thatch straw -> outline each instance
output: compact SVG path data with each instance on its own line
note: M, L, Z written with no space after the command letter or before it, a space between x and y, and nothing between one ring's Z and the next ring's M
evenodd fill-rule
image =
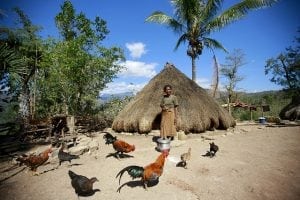
M179 104L178 110L179 116L177 125L177 129L187 132L199 133L213 128L220 129L226 129L232 126L235 126L235 122L225 109L218 105L218 104L212 97L208 95L206 91L182 73L171 64L167 63L164 69L160 73L150 80L150 81L125 107L114 120L112 125L112 129L118 132L130 132L149 133L151 130L160 129L161 112L160 103L163 93L163 89L164 85L169 84L173 86L173 93L177 96Z

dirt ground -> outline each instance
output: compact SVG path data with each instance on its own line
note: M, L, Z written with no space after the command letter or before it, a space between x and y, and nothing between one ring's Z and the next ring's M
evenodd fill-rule
M138 135L118 134L118 138L123 139L136 146L136 151L129 154L135 157L119 159L112 157L105 158L110 153L114 152L112 146L105 145L101 133L96 134L95 140L99 140L99 149L91 154L85 154L73 162L71 166L67 163L63 163L61 167L54 169L58 164L57 158L49 158L49 164L40 167L37 171L42 172L39 176L34 176L23 167L12 167L13 162L2 162L0 170L0 192L2 200L76 200L77 196L72 188L68 174L68 170L89 177L97 177L99 181L94 184L94 188L101 190L90 197L80 197L80 199L88 199L92 200L101 199L126 200L138 199L149 200L181 199L192 200L242 200L270 200L300 200L300 126L285 126L281 127L275 126L241 124L233 129L225 131L211 131L201 134L189 134L185 140L173 141L171 145L171 150L158 184L150 187L145 191L138 179L132 180L127 173L123 175L120 186L115 176L119 171L129 165L137 165L144 166L154 161L159 154L155 149L156 143L152 141L153 135ZM192 150L192 156L187 169L176 167L176 163L182 153L186 152L190 146ZM203 157L209 147L211 140L219 146L220 150L215 158ZM120 193L116 190L121 186Z

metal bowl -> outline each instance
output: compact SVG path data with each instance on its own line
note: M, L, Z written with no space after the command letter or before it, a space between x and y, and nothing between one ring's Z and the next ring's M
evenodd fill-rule
M160 138L158 139L157 140L157 146L158 144L157 148L159 151L170 150L170 144L171 140L167 139L164 139Z

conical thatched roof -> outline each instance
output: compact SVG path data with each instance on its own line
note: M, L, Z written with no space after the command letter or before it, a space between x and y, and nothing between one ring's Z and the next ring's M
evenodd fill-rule
M178 110L179 112L179 117L177 125L177 129L187 132L203 132L212 128L221 129L226 129L235 125L235 121L228 113L225 109L218 105L212 97L208 95L206 91L182 73L171 64L167 63L164 69L159 74L152 78L148 84L129 102L113 121L112 129L118 132L132 132L147 133L153 130L160 128L161 112L160 103L163 93L163 89L164 85L169 84L173 86L173 93L177 96L179 104Z

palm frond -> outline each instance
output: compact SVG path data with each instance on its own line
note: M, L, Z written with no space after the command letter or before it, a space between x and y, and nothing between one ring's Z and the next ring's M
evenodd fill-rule
M201 12L201 18L205 20L204 23L206 23L212 19L212 18L216 16L217 13L220 9L223 2L223 0L208 0L204 8L203 12Z
M165 24L168 27L172 29L173 29L174 32L181 32L183 29L183 25L177 21L177 20L167 15L160 11L154 11L147 19L146 17L146 22L153 22L161 24Z
M204 43L205 46L212 49L221 49L225 52L228 53L228 52L224 46L219 42L216 40L211 38L203 37Z
M0 64L1 78L4 73L8 72L20 74L24 73L25 67L24 69L24 64L22 58L19 58L21 57L17 55L17 53L4 44L0 44Z
M192 24L193 24L193 20L194 16L199 16L200 12L199 11L200 6L199 6L201 2L198 0L174 0L170 2L172 2L175 8L175 16L178 17L176 18L181 20L180 24L181 23L186 23L188 27Z
M212 20L208 23L207 28L209 30L214 30L219 29L235 21L240 19L245 16L248 12L252 10L259 9L271 6L272 5L278 1L276 0L245 0L241 2L234 5L228 9L223 12L223 13Z
M185 42L186 40L187 42L187 35L185 34L183 34L178 40L174 49L175 50L177 50L180 45L181 44Z

